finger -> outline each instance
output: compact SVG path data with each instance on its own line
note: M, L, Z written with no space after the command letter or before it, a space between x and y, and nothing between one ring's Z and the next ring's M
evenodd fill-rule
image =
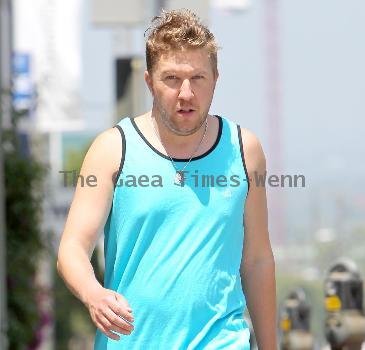
M121 318L117 315L110 309L106 309L103 314L110 323L117 327L124 332L129 332L126 334L130 334L130 333L134 328L134 326L130 324Z
M109 321L106 317L102 316L100 316L98 320L101 325L103 325L104 329L115 332L127 335L130 335L131 332L122 328L119 327Z
M125 305L125 307L127 311L128 312L132 313L133 311L126 298L121 295L117 293L115 293L115 297L119 304L120 302L124 307Z
M96 321L96 325L100 331L104 333L107 336L112 339L116 340L120 340L120 336L117 336L119 335L113 333L103 326L104 325Z
M114 301L110 301L108 304L109 308L118 316L122 316L125 320L131 323L135 322L134 321L134 318L132 313L127 311L128 306L124 303L121 304L119 301L115 300Z

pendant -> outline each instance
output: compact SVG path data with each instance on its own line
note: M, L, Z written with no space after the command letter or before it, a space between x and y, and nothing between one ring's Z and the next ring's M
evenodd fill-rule
M174 180L174 184L179 186L183 186L184 184L184 175L182 171L176 171L175 177Z

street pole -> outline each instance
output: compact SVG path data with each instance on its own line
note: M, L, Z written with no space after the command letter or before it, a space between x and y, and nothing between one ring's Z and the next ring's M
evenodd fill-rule
M0 0L0 146L0 233L0 350L8 350L7 331L7 301L6 278L6 235L5 231L6 227L5 220L5 196L4 175L2 137L2 129L9 127L11 118L11 97L10 93L11 83L11 71L12 37L11 33L12 23L11 21L12 17L11 0Z

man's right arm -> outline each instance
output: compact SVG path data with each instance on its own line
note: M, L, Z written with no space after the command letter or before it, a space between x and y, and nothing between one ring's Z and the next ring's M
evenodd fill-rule
M121 295L111 290L105 289L96 279L90 260L98 238L98 234L104 226L110 211L113 197L114 189L113 177L119 169L122 151L122 141L120 133L115 127L102 133L94 140L87 153L83 162L78 181L59 246L57 266L59 273L72 293L86 305L95 324L104 334L114 339L120 339L113 331L129 335L133 327L119 317L123 317L133 323L133 317L127 300Z

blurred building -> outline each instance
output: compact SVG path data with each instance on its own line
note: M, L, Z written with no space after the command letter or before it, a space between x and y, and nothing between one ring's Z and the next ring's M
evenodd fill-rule
M364 225L365 193L362 185L365 169L362 159L364 125L361 117L365 110L363 100L365 51L361 40L365 27L361 14L365 9L364 3L356 1L350 5L334 0L328 8L328 3L277 1L276 15L281 35L278 39L270 29L265 26L265 1L255 3L247 0L161 1L142 0L131 2L112 0L14 0L14 58L16 103L29 109L28 117L20 125L29 145L51 167L45 206L45 227L52 229L57 235L61 233L74 188L63 186L63 176L58 171L77 169L89 144L97 133L115 124L123 116L136 115L149 109L151 99L143 81L142 73L145 67L143 33L150 19L162 7L169 8L186 7L196 10L211 27L223 49L219 57L220 77L212 107L214 112L228 117L253 131L261 140L270 162L273 151L269 135L273 131L267 121L268 107L275 105L275 101L267 102L267 49L275 40L279 40L281 60L276 63L281 75L283 157L284 169L289 174L305 174L306 188L268 188L268 198L275 191L283 191L288 200L284 213L281 245L273 248L283 272L296 273L305 280L319 280L321 272L317 261L323 264L336 252L333 248L339 244L360 260L363 255L361 247L355 243L362 233L351 233L354 225ZM278 219L269 211L269 224ZM330 227L332 234L323 231L322 227ZM276 236L275 227L271 227L271 237ZM250 12L243 12L251 3ZM274 78L271 88L276 89Z
M14 104L16 108L29 110L26 117L22 119L19 126L20 132L25 138L25 150L37 154L50 169L47 181L44 208L44 228L52 230L55 234L55 251L62 232L73 194L75 182L73 176L67 177L68 183L66 186L64 176L60 171L73 171L78 172L83 158L92 141L98 133L114 125L122 116L133 115L146 111L151 101L143 80L144 62L144 33L149 21L162 8L188 7L196 11L205 19L209 18L209 1L139 1L131 2L87 0L67 0L62 2L55 0L14 0L14 22L13 26L14 38L13 68L14 76ZM42 284L45 290L51 287L51 263L41 262L38 283ZM48 324L41 331L44 340L41 349L45 350L52 349L54 345L52 324ZM43 301L43 308L52 308L52 299ZM80 340L74 339L72 344L77 344Z

